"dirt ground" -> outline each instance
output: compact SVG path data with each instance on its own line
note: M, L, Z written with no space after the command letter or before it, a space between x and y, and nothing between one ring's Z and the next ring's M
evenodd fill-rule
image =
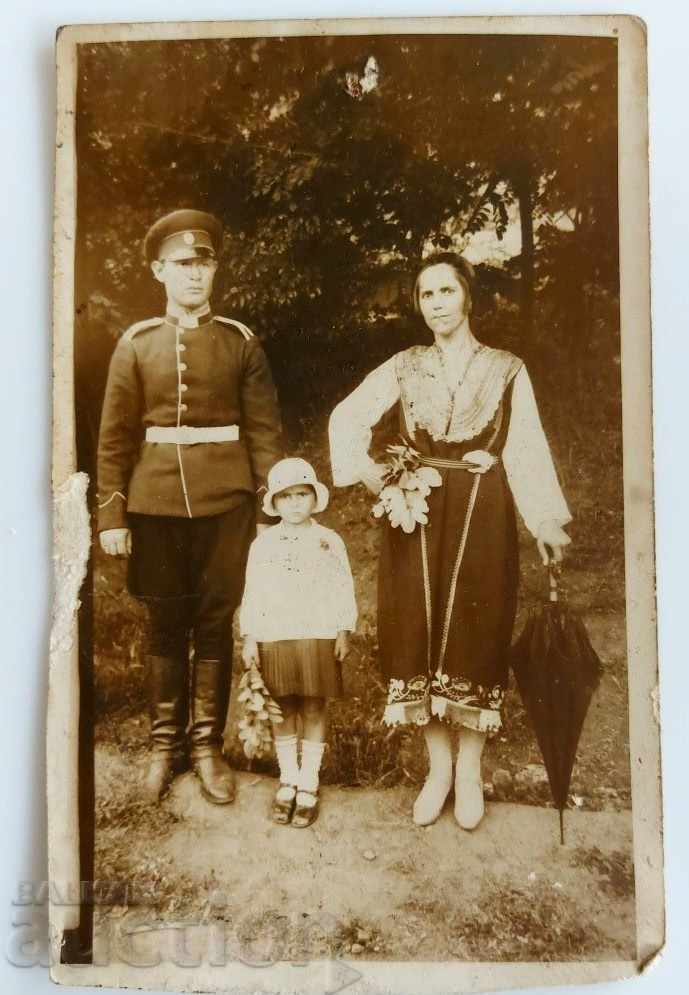
M489 807L480 829L470 835L457 828L450 803L438 823L423 831L410 822L411 805L427 768L424 745L418 728L390 732L380 724L384 689L378 674L375 605L378 529L370 517L370 499L361 489L333 490L331 505L321 520L345 538L356 582L359 618L352 651L343 668L346 698L330 705L329 749L324 760L322 814L315 826L304 831L274 826L268 819L275 763L262 761L249 771L236 735L237 703L233 692L225 746L234 768L242 768L236 804L220 809L203 802L192 774L181 777L163 807L145 808L137 790L146 757L148 722L145 710L142 609L125 593L123 563L95 557L97 729L96 770L96 873L99 880L129 886L128 900L97 909L98 943L123 925L185 922L222 925L227 958L307 960L324 953L353 960L569 961L634 959L635 948L623 547L615 465L592 460L589 468L575 453L559 462L577 516L573 552L567 560L563 586L572 609L580 612L603 665L603 677L590 707L579 746L566 819L566 842L563 847L533 731L514 687L508 693L502 730L486 747L483 770ZM529 610L544 599L545 579L530 538L523 535L518 634ZM299 453L314 463L321 478L329 480L323 426ZM235 684L241 666L236 653Z
M331 954L368 959L489 960L624 960L634 956L634 909L630 811L567 811L565 846L560 845L556 812L552 808L491 802L481 827L471 834L460 830L454 821L451 798L438 823L422 830L409 819L415 789L399 787L385 790L324 787L320 819L306 831L271 824L267 812L277 783L271 776L239 773L236 803L222 808L205 803L192 773L179 777L161 809L124 833L116 826L101 828L100 851L109 854L125 851L133 893L130 904L100 909L98 931L102 943L112 925L180 920L224 922L228 956L269 947L275 960L315 955L315 933ZM117 794L119 784L132 783L141 770L104 745L98 750L98 782L102 795ZM305 950L303 930L306 923L310 931ZM274 956L277 941L282 956Z

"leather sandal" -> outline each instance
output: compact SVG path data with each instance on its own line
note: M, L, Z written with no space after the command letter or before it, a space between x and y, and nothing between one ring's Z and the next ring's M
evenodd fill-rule
M287 784L281 783L275 797L272 802L271 813L272 821L278 824L283 825L289 824L292 819L295 810L297 789L296 786ZM291 789L293 793L291 799L282 799L277 796L283 788L287 788Z
M300 795L308 795L314 799L313 805L301 805L296 801L294 813L292 817L292 826L296 828L307 828L315 822L318 816L319 808L319 804L318 791L307 791L303 789L299 789L296 798Z

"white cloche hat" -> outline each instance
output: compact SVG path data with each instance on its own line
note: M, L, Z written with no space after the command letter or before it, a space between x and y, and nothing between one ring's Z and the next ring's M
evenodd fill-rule
M319 481L313 468L305 459L295 457L281 460L272 467L267 477L267 491L263 500L263 509L266 514L273 517L280 517L274 507L273 502L274 497L287 488L297 485L308 485L314 489L316 496L316 505L314 509L314 513L322 512L327 506L329 499L329 492L327 487Z

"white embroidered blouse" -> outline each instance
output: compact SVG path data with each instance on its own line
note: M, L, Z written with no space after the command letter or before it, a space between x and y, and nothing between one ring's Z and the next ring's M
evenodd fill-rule
M292 530L280 523L259 534L250 547L244 593L240 611L240 630L242 635L252 637L260 642L301 639L334 639L340 630L355 630L357 615L353 581L345 544L337 533L311 520L310 526Z
M563 525L572 520L558 481L549 446L543 430L529 376L520 360L506 352L481 346L467 368L464 378L453 391L448 384L439 349L435 346L425 347L417 346L395 355L369 374L359 386L334 409L329 426L333 479L336 487L358 483L367 469L375 465L368 453L372 436L372 428L395 403L401 402L407 428L413 440L415 428L423 428L435 439L453 443L469 441L487 426L497 409L507 384L514 379L510 422L506 441L501 457L516 505L529 531L536 537L540 524L552 519Z

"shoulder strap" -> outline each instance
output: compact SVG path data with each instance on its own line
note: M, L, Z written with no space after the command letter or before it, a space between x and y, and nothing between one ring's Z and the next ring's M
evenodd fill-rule
M230 326L232 326L239 330L245 339L249 340L255 337L253 332L245 325L243 323L233 319L221 316L214 315L214 320Z
M144 330L162 325L165 319L162 317L157 317L141 321L129 327L125 333L126 338L129 340L133 339L135 335Z

